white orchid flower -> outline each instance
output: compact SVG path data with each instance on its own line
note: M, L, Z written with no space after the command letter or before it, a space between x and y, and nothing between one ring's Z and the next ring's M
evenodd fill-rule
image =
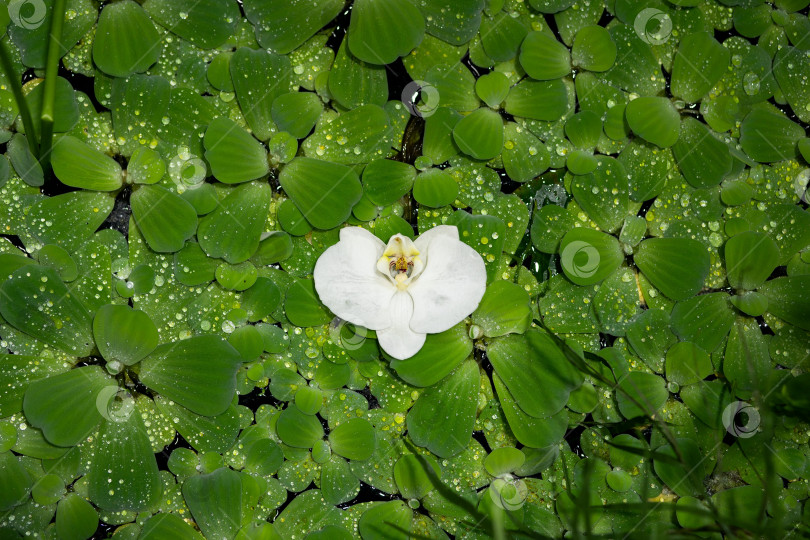
M316 262L314 273L315 288L322 302L337 316L354 324L376 331L379 344L390 356L401 360L411 357L421 349L428 333L443 332L456 325L476 309L486 289L486 271L484 261L475 250L459 240L458 228L442 224L426 232L413 241L400 234L393 235L387 245L370 232L360 227L341 228L339 242L326 250Z

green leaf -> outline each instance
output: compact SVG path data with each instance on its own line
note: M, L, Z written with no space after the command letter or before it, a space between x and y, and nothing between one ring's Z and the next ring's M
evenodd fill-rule
M277 97L272 104L271 113L274 123L283 131L289 132L294 138L303 139L308 135L320 117L323 111L323 104L316 94L309 92L290 92Z
M314 287L314 279L298 279L289 286L286 293L284 307L286 316L291 322L297 326L307 327L312 326L319 326L331 322L332 318L325 306L321 303Z
M231 57L230 70L237 99L246 121L256 138L262 141L267 141L275 131L272 116L272 105L277 97L291 91L292 69L289 57L241 46Z
M281 231L270 231L262 234L262 239L257 250L254 254L251 259L254 263L260 266L264 266L274 264L285 260L292 255L293 249L292 238L288 233Z
M276 430L280 439L287 445L298 448L312 448L316 441L320 440L324 437L324 432L320 422L316 416L304 414L295 404L290 404L280 413L276 426ZM352 450L347 450L350 454Z
M439 208L448 205L454 201L458 195L459 190L458 185L452 177L440 169L434 169L432 168L418 174L414 182L413 189L413 197L419 204L434 208Z
M448 458L463 451L471 439L475 417L477 401L467 398L476 395L480 380L478 365L470 359L441 382L424 391L407 415L408 432L415 444L425 447L439 457Z
M16 354L0 354L0 386L4 387L4 391L0 396L0 417L4 418L16 413L22 411L24 394L30 382L43 379L65 372L68 368L58 358L47 356L32 356Z
M259 277L256 281L254 285L247 289L242 296L242 308L246 310L248 314L248 320L251 322L256 322L266 317L277 309L280 303L281 297L281 292L274 282L268 278L263 277Z
M670 147L675 144L678 139L680 130L680 115L669 99L661 97L640 97L628 103L625 110L626 120L634 133L645 140L662 148Z
M417 0L416 4L425 18L427 33L435 36L445 42L455 45L460 45L469 42L475 35L479 28L481 20L481 12L485 6L485 0L475 0L471 1L463 0Z
M362 181L365 193L372 202L379 206L389 206L397 201L410 191L416 176L416 171L414 167L408 164L388 159L378 159L370 162L364 169L362 175Z
M53 132L58 133L63 133L71 130L79 122L79 112L76 94L70 82L62 77L57 77L55 81L54 112ZM34 87L26 96L31 115L36 119L34 127L39 138L42 112L42 103L44 99L44 83Z
M105 5L100 14L93 44L93 61L98 68L108 75L116 77L125 77L133 73L144 72L157 61L161 53L160 37L152 21L141 6L132 0L124 0Z
M343 40L335 56L335 61L329 74L328 88L334 100L347 109L352 109L365 104L385 105L388 95L388 83L385 67L364 62L350 53L347 46L348 40Z
M214 335L202 335L160 346L140 362L140 381L157 392L200 415L215 416L225 411L233 398L236 386L236 372L242 361L241 355L221 337Z
M596 230L582 227L570 229L560 241L559 250L562 269L568 279L579 285L588 285L600 282L613 272L620 265L624 258L621 248L615 237Z
M174 402L157 395L155 399L155 404L162 416L172 421L172 425L183 438L198 452L202 453L206 452L223 453L233 446L241 429L239 414L235 406L231 405L221 414L212 417L198 415Z
M18 133L11 138L7 145L7 158L10 162L18 176L28 185L34 187L38 187L44 185L44 176L42 168L37 159L33 156L27 139L25 135Z
M367 162L388 155L392 144L392 126L387 112L381 107L371 104L366 104L353 109L327 121L321 121L316 127L314 133L307 138L302 147L306 156L320 158L331 162L349 165Z
M502 155L505 170L510 179L517 182L525 182L540 175L548 169L550 160L550 154L545 144L527 130L512 122L507 122L504 128L504 145Z
M713 134L702 122L690 117L686 117L682 119L680 135L672 150L681 172L689 183L696 188L708 188L718 185L732 169L732 157L726 144L716 138Z
M709 253L706 247L696 240L681 238L650 238L640 243L634 256L635 263L652 284L670 299L677 300L684 300L694 295L702 289L705 280L709 273L710 263Z
M116 389L115 383L97 366L87 366L70 370L68 372L31 383L26 391L23 405L27 421L35 427L40 428L49 442L59 446L73 446L92 433L103 418L99 408L99 401L103 401L102 390L106 388Z
M530 307L530 297L523 287L508 281L495 281L489 285L477 309L472 315L473 323L482 328L485 336L490 337L496 337L508 334L525 332L531 323L532 315Z
M144 146L136 149L133 153L128 163L126 172L128 181L137 184L154 184L161 180L166 173L166 164L158 152L149 148Z
M152 250L159 252L176 252L183 248L186 241L193 236L197 228L197 215L193 206L178 195L159 185L141 185L132 195L130 201L133 216L138 227L146 242Z
M332 458L321 466L321 492L325 500L331 504L339 504L348 502L356 497L360 490L360 482L352 472L348 463L343 459L337 456L332 456ZM310 533L306 538L320 538L327 540L342 538L353 538L344 529L333 530L334 525L321 530L322 536L318 536L317 533ZM344 536L340 536L338 531L343 531Z
M211 49L221 46L234 34L237 24L241 17L239 7L235 0L200 0L190 4L183 0L147 0L144 4L144 9L160 24L182 38L203 49Z
M200 246L210 257L221 258L234 265L248 260L258 249L261 236L264 230L272 197L271 187L265 182L251 182L236 187L219 203L217 209L200 221L197 236Z
M145 522L138 538L140 540L160 540L168 538L179 540L204 540L202 535L189 524L176 514L161 513L154 515Z
M731 237L725 244L724 251L729 284L736 289L752 290L757 288L768 278L779 263L779 250L775 242L763 232L746 231Z
M469 356L473 349L473 343L466 332L466 326L463 322L458 325L444 332L436 334L428 334L424 345L417 354L406 360L391 360L390 365L401 379L412 385L422 387L432 386L444 378Z
M575 36L571 53L572 64L589 71L598 72L604 72L611 68L617 60L617 48L610 34L604 27L594 25L581 28Z
M411 454L406 454L399 458L394 467L394 477L399 491L403 498L408 499L421 499L434 489L434 480L430 477L433 476L438 479L441 475L441 470L434 458L426 456ZM432 473L428 471L432 468Z
M91 315L61 280L53 269L35 265L27 265L14 271L9 279L0 285L0 315L12 326L56 348L80 357L90 356L94 348L92 336Z
M560 119L569 110L568 89L562 80L542 81L534 81L525 79L510 89L504 107L505 111L515 116L534 120L555 121Z
M328 440L333 452L347 459L355 461L368 459L374 452L376 444L376 438L374 429L370 422L364 418L353 418L342 422L332 429L329 434Z
M402 500L395 500L369 507L361 516L358 523L358 530L363 540L405 540L412 537L410 533L413 513Z
M501 72L496 71L483 75L475 80L475 87L476 93L480 99L484 101L490 108L497 109L507 96L511 85L509 78Z
M671 88L673 96L682 98L685 102L694 103L700 100L725 74L729 65L731 54L729 49L720 44L709 32L694 32L681 37L677 52L674 56L672 69Z
M596 162L596 166L593 172L573 178L571 184L571 190L580 206L597 225L606 232L614 232L622 225L626 217L631 213L627 185L627 179L628 175L622 163L610 157L599 157Z
M626 374L619 380L620 390L616 392L616 398L620 412L625 418L629 419L641 416L652 416L665 404L669 394L665 386L664 379L654 374L634 371Z
M123 180L121 167L116 161L72 136L62 136L53 146L51 158L54 172L63 184L74 187L98 191L115 191L121 187Z
M379 65L392 63L399 57L406 55L421 43L425 32L425 21L418 9L411 2L400 2L396 0L358 0L353 6L348 32L349 48L352 54L362 61Z
M103 358L109 362L116 361L126 365L132 365L139 361L153 351L158 344L158 330L147 314L124 305L106 305L97 311L93 323L93 331L96 344Z
M761 163L775 162L794 158L797 152L796 148L797 142L805 136L804 128L794 122L778 111L759 107L755 107L744 119L740 127L740 137L739 141L742 149L751 159Z
M248 261L237 264L230 264L226 262L221 263L217 268L215 272L215 276L218 283L225 289L237 291L243 291L253 286L257 279L258 275L258 271L254 265Z
M243 492L240 474L224 466L210 473L190 477L182 484L182 495L196 523L205 538L234 538L239 530L242 520L242 496Z
M74 253L92 236L109 215L114 205L114 198L106 193L98 193L82 191L75 191L55 196L41 199L31 207L28 213L28 223L30 223L30 232L45 244L56 244L64 248L69 252Z
M150 442L140 414L134 411L134 400L127 398L133 402L132 408L126 418L115 416L104 423L93 445L93 455L87 475L89 497L98 507L108 511L130 510L137 512L151 507L162 494L163 486Z
M682 340L692 342L711 354L727 335L734 321L734 312L728 304L728 294L719 292L700 295L677 303L671 312L672 330Z
M682 497L689 496L703 496L705 492L703 481L707 471L704 456L696 442L691 439L680 438L676 439L678 452L669 444L656 449L656 453L675 459L675 462L663 459L654 459L653 464L656 474L678 495Z
M305 157L298 157L284 167L279 177L279 183L309 223L318 228L324 230L334 228L348 219L351 213L351 209L362 197L362 188L356 172L349 167L336 163Z
M810 331L810 320L807 316L810 311L810 275L800 275L788 277L781 277L768 281L759 288L759 292L763 294L768 300L768 312L799 328Z
M0 510L5 511L9 510L25 502L28 496L33 481L30 475L20 462L19 458L11 452L0 453L0 480L5 488L0 493Z
M458 227L460 239L479 253L484 260L487 271L487 282L493 281L496 277L506 234L506 224L499 217L488 215L471 215L464 211L457 211L447 220L446 224Z
M286 54L296 49L338 15L344 4L342 0L292 0L279 4L266 2L262 0L244 0L243 7L248 20L254 25L256 38L261 46L279 54Z
M570 392L581 384L582 378L547 334L532 330L524 336L509 336L493 341L488 350L488 355L496 373L506 386L515 402L526 414L538 418L546 418L560 412L568 401ZM543 387L543 392L536 392L539 387Z
M484 459L484 465L488 473L493 476L497 476L502 474L514 472L522 466L526 459L526 455L516 448L507 446L493 449L491 453Z
M479 33L484 50L487 56L496 62L502 62L513 59L518 52L520 46L528 32L526 25L520 20L503 11L498 10L492 17L488 13L482 18Z
M500 153L503 147L503 120L497 112L487 108L481 108L460 119L453 129L453 138L460 150L476 159L487 160L494 158Z
M768 349L768 344L757 323L754 319L740 317L732 327L726 347L723 359L723 374L730 383L734 395L741 399L750 399L754 392L767 393L768 378L771 370L771 359Z
M708 354L702 349L693 343L683 341L675 344L666 352L666 375L668 381L675 382L681 385L686 385L698 382L704 379L711 374L713 370L711 361Z
M63 499L59 501L56 511L55 527L59 538L66 540L84 540L92 536L95 532L99 523L99 517L92 505L80 496L74 493L68 493Z
M221 116L212 121L205 132L204 143L206 149L205 158L210 163L213 175L222 182L229 184L241 183L260 178L269 172L269 166L267 160L267 153L263 145L257 141L248 133L227 117Z
M567 47L556 40L552 34L540 31L533 31L528 33L523 41L519 59L521 65L529 76L538 80L549 80L561 78L571 72L571 56Z
M626 328L626 336L633 350L653 371L662 372L664 365L665 352L678 340L669 328L669 315L666 311L659 309L647 309L636 315Z
M540 419L527 415L517 404L496 372L493 376L494 388L511 432L520 443L531 448L548 448L562 440L568 426L568 414L564 409L552 416Z
M200 285L214 280L217 261L208 257L198 244L193 242L188 242L181 250L176 252L174 256L174 275L178 282L184 285L191 286Z
M24 24L12 24L8 26L9 35L19 50L21 59L25 66L44 69L48 52L50 30L52 26L53 0L48 0L38 4L27 4L20 2L9 6L10 2L5 2L3 10L10 14L9 8L16 6ZM53 44L56 46L55 52L60 58L82 38L95 24L98 14L98 9L89 0L67 0L65 6L61 39Z
M810 71L810 61L805 50L787 46L783 46L777 52L773 60L773 71L777 82L792 110L802 122L810 122L810 111L807 106L810 102L810 92L802 76Z

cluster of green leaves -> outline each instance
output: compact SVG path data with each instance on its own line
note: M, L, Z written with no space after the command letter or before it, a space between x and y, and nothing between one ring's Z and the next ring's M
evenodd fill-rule
M798 535L810 530L807 361L810 356L810 215L807 210L810 146L802 122L810 122L810 31L805 0L588 0L286 0L114 0L27 0L45 6L41 22L5 18L6 4L0 0L4 70L0 82L0 347L0 536L87 539L103 521L121 538L418 538L558 537L564 535L658 538L682 529L707 538L748 534ZM477 310L457 327L429 337L418 355L402 361L386 357L372 332L336 321L316 297L311 276L315 262L345 224L366 227L384 241L397 232L411 237L440 224L452 224L486 262L489 286ZM423 91L390 99L398 64ZM91 96L51 69L57 58L67 72L93 78ZM30 73L21 99L14 85Z

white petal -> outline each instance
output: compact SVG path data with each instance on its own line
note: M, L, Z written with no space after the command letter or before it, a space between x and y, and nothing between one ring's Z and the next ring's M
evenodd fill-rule
M339 242L326 250L317 260L314 271L315 288L322 302L337 316L350 322L374 330L385 328L391 325L389 310L391 299L397 289L390 281L376 270L376 263L385 249L385 244L371 233L359 227L341 228Z
M423 257L426 257L430 244L434 239L442 237L458 240L459 236L457 227L446 225L439 225L421 234L414 242L415 246Z
M483 260L477 252L464 243L445 234L434 236L430 241L425 268L421 275L408 286L407 292L412 296L414 303L414 312L410 325L413 331L423 333L436 333L445 331L461 321L476 309L486 289L486 268Z
M413 302L410 295L403 290L393 296L390 304L391 326L382 330L377 330L377 337L380 347L392 357L401 360L411 357L419 351L425 343L426 334L414 332L409 325L413 311Z

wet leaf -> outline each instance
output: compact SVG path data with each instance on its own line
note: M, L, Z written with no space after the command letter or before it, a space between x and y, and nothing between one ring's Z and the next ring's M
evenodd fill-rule
M148 356L141 361L140 380L146 385L194 412L206 416L215 416L225 411L233 398L236 385L236 370L243 360L238 352L221 337L213 335L201 335L181 341L159 346Z
M161 52L160 37L153 23L141 5L131 0L125 0L104 6L99 17L93 45L93 60L100 70L109 75L117 77L125 77L133 73L144 72L158 60Z

